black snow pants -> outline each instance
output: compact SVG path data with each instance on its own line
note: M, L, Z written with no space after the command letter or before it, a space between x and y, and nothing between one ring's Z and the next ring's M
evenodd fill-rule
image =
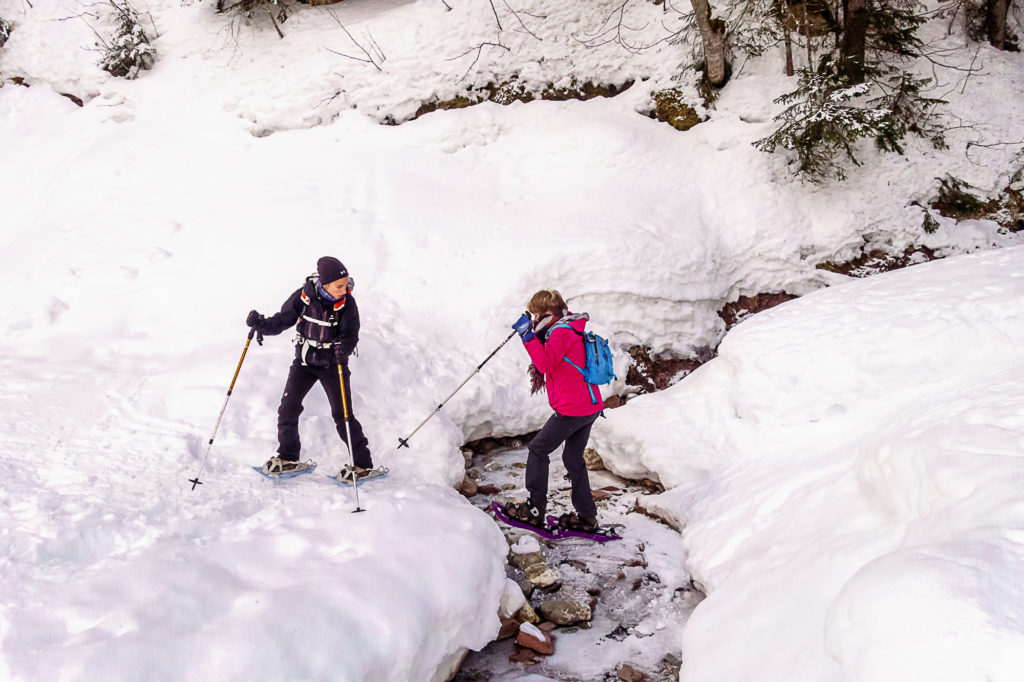
M332 414L339 436L347 443L346 431L340 384L336 365L326 368L303 365L298 359L291 365L278 413L279 456L284 460L299 461L301 446L298 425L299 416L303 410L303 400L318 380L323 387L329 400ZM372 468L372 461L367 439L359 422L354 416L351 395L350 373L347 366L343 366L343 372L352 440L351 449L355 465L364 468Z
M579 516L591 518L598 516L583 455L593 424L601 413L579 417L564 416L556 413L545 424L529 445L526 474L526 487L529 492L531 503L539 507L545 507L548 487L549 456L560 444L565 443L562 458L570 479L572 504Z

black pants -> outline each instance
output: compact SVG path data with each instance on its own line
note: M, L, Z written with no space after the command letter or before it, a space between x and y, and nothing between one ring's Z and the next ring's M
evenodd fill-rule
M297 360L291 365L278 413L279 456L285 460L298 461L301 447L298 425L299 417L303 410L303 400L317 381L322 385L328 397L337 430L343 441L347 442L345 422L340 383L336 366L325 368L303 365ZM353 442L351 446L354 462L358 467L371 468L372 462L367 439L358 420L354 417L351 396L350 373L347 366L343 366L349 418L349 426Z
M572 504L580 517L596 517L597 511L593 498L583 454L593 425L600 413L581 417L573 417L554 414L529 444L526 474L526 487L530 494L531 503L539 507L546 506L550 453L564 442L563 461L570 479Z

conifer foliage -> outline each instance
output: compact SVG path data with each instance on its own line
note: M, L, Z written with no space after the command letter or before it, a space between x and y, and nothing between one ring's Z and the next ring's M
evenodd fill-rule
M123 4L111 0L108 5L114 9L117 19L117 29L109 42L103 41L102 46L104 54L100 67L115 76L131 80L136 78L140 71L151 69L155 62L156 52L142 26L138 12L125 1Z
M4 19L0 16L0 48L2 48L9 38L11 33L12 28L10 24Z
M844 159L860 165L854 153L858 142L863 139L873 140L877 149L903 154L907 133L924 137L940 148L945 145L937 114L944 101L927 95L932 79L916 77L908 68L925 52L917 31L925 20L915 0L843 0L843 23L822 39L816 60L808 49L808 65L798 70L798 87L774 101L789 106L775 118L781 125L774 133L754 143L757 148L770 153L782 149L796 152L798 173L814 181L845 178Z

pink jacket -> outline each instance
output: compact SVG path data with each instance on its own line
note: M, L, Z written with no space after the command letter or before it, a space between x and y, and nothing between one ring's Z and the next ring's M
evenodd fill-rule
M585 352L582 337L569 329L561 328L551 331L545 344L535 337L524 345L536 368L545 375L546 388L550 405L558 413L565 416L588 416L601 411L604 406L598 386L586 384L580 371L562 358L566 357L580 367L585 367ZM574 319L568 317L562 319L581 333L585 330L587 318L581 317Z

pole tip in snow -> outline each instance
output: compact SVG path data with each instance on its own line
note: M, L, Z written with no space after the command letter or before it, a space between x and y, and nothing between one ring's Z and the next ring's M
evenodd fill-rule
M197 479L199 478L197 477L193 479L187 479L193 484L192 487L193 492L198 484L199 485L203 483Z
M397 449L401 449L403 447L409 448L408 441L408 439L406 439L398 438L400 444Z

